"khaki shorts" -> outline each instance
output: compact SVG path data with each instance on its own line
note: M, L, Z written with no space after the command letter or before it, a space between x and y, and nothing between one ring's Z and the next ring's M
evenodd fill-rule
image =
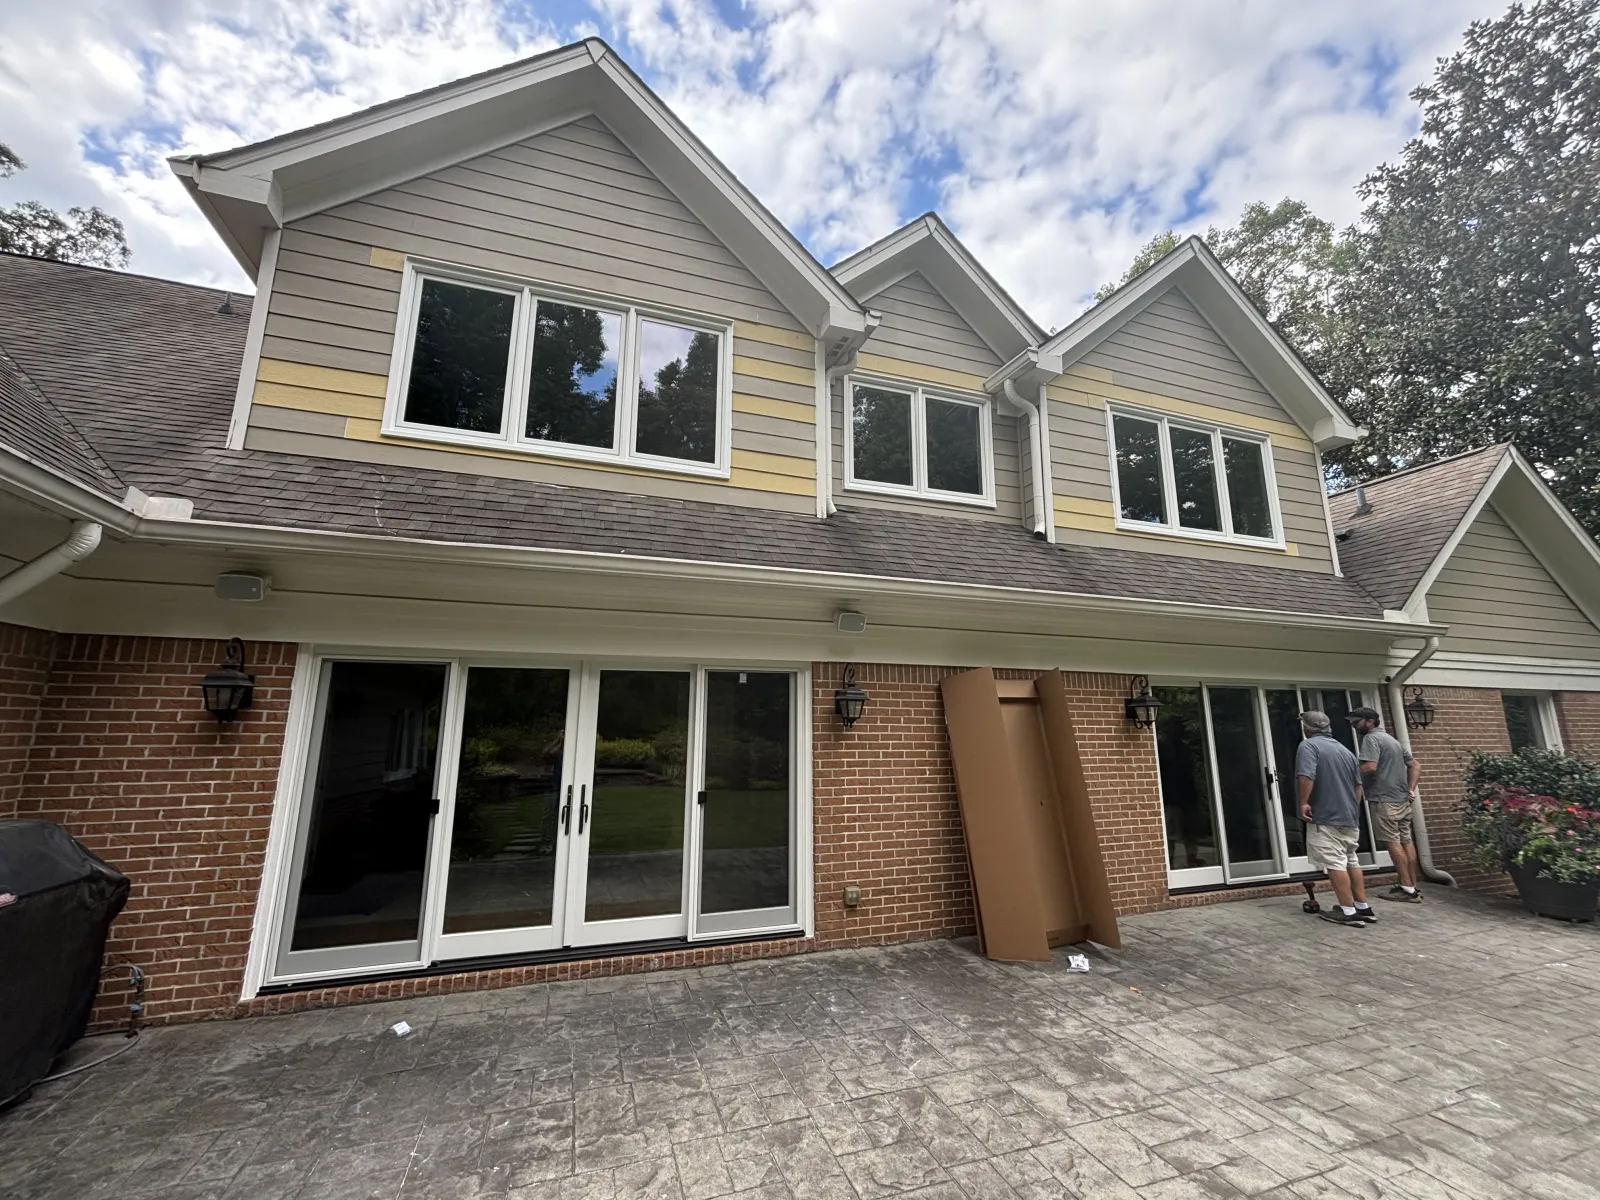
M1312 868L1324 871L1360 871L1361 867L1358 859L1359 831L1356 827L1344 827L1316 824L1307 825L1306 841L1308 858Z
M1379 842L1409 844L1413 842L1412 821L1412 809L1410 801L1398 802L1379 801L1369 804Z

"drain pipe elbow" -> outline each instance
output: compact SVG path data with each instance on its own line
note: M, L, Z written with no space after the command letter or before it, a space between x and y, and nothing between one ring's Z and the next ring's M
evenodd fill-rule
M15 600L64 570L69 566L84 559L96 550L102 540L103 528L99 523L88 521L77 521L62 542L0 578L0 607Z
M1395 737L1408 752L1412 750L1410 731L1404 715L1402 687L1439 649L1440 637L1430 636L1420 650L1392 676L1386 679L1388 705ZM1456 886L1456 881L1451 874L1437 867L1433 860L1425 815L1419 796L1412 803L1413 829L1415 835L1419 868L1428 879L1450 886Z
M1011 403L1026 414L1029 431L1029 450L1032 481L1032 513L1031 531L1037 538L1047 537L1046 528L1044 486L1041 438L1041 420L1038 406L1033 402L1024 398L1017 390L1012 380L1008 378L1002 384L1004 394Z

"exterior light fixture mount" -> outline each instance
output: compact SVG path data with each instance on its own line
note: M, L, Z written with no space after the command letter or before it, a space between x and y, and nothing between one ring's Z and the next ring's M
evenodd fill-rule
M1147 676L1135 676L1131 682L1130 695L1125 701L1125 716L1137 727L1143 729L1151 728L1155 725L1161 706L1160 700L1153 695Z
M1408 727L1415 729L1427 729L1434 721L1437 711L1437 706L1426 697L1422 687L1416 686L1407 689L1407 694L1403 707L1404 714Z
M854 665L847 665L844 669L840 686L835 693L835 711L847 729L851 727L861 718L868 699L868 694L857 685Z
M205 708L221 722L231 722L240 710L250 707L255 679L244 671L244 645L241 639L234 637L228 643L224 661L219 668L206 674L199 683Z

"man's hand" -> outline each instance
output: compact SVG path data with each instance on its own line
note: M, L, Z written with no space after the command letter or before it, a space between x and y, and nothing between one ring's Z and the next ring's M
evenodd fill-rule
M1313 811L1310 803L1303 803L1301 806L1301 815L1305 821L1310 822L1313 820Z

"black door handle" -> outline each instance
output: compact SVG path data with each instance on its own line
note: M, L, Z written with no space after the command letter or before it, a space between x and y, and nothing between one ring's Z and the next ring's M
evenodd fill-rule
M706 804L708 797L708 792L705 790L700 790L697 794L697 803L702 806Z
M435 797L430 800L430 806L428 810L429 815L438 815L441 810L441 802L439 798Z
M564 834L570 835L571 798L573 785L569 783L566 790L566 800L562 807L558 822L562 826Z
M589 812L589 807L586 799L587 789L587 785L580 785L580 818L578 831L579 835L583 834Z

